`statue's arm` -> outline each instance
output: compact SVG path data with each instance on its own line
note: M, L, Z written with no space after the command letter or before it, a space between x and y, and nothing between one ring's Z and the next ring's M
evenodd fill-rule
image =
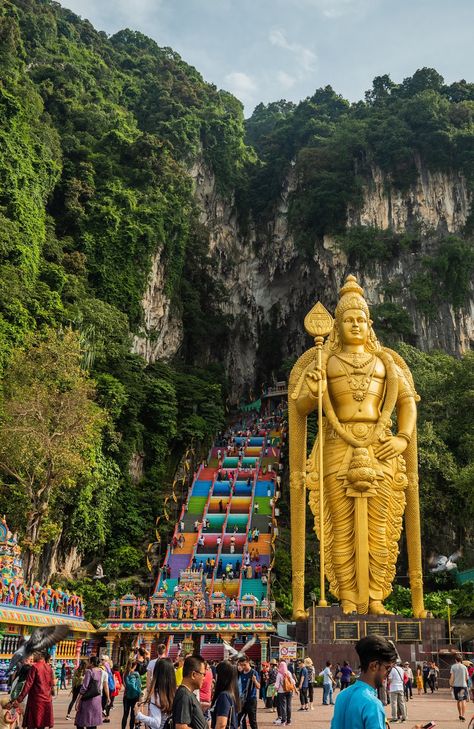
M316 366L312 365L302 376L302 378L296 390L297 395L296 402L296 406L299 414L305 416L317 409L318 401L318 393L321 382L321 389L323 394L327 385L326 372L325 368L320 369Z
M397 436L404 438L409 443L416 424L417 417L416 396L416 392L407 380L403 373L399 370L399 389L397 403L397 413L398 427Z
M413 396L405 397L397 402L397 414L398 426L397 437L404 437L409 442L412 436L416 422L417 416L417 410L415 400Z

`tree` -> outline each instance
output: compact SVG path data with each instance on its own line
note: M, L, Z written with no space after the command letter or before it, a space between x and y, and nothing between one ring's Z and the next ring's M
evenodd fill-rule
M0 430L0 469L6 478L0 489L7 497L11 496L23 511L22 526L24 530L25 568L26 580L32 580L38 572L39 560L43 545L55 538L60 527L50 512L51 505L63 490L73 488L90 467L92 452L100 441L101 429L105 422L105 414L93 400L95 393L93 383L81 366L81 352L78 335L70 330L64 332L49 330L42 336L31 336L24 347L15 349L5 375Z

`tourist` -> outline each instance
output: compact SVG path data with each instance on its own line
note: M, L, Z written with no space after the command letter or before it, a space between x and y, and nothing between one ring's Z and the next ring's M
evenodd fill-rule
M327 660L325 668L319 673L319 676L323 677L323 694L322 703L325 705L331 704L332 705L334 704L333 697L333 687L335 686L336 682L332 675L331 668L332 666L331 661Z
M395 665L392 668L388 676L389 684L389 695L392 718L392 722L399 721L397 720L406 721L406 705L404 695L404 672L401 665Z
M279 715L274 724L279 725L291 725L291 705L293 692L296 691L296 682L285 661L281 661L278 668L278 672L275 684L278 698L278 711Z
M208 729L208 723L205 718L198 700L194 692L200 689L205 675L205 663L201 656L188 656L185 660L182 668L183 676L182 682L176 692L173 703L172 714L174 725L174 729Z
M344 660L343 665L340 669L340 687L342 691L350 685L351 677L355 675L352 670L348 662Z
M304 662L308 672L308 702L310 710L314 710L313 700L314 702L314 687L315 671L313 663L311 658L307 657ZM264 578L266 575L262 575L262 582Z
M123 700L123 713L121 725L121 729L126 729L127 720L130 716L130 729L134 728L134 708L140 697L141 693L141 681L136 659L130 659L127 664L124 674L124 686L125 688Z
M183 678L184 654L179 654L176 661L174 665L175 671L176 683L178 687L181 685Z
M105 674L99 666L99 658L96 656L91 656L89 660L89 665L85 672L83 681L76 704L76 708L75 725L80 728L100 726L103 722L102 699L103 692L108 700L108 686ZM37 723L37 727L46 726Z
M112 692L115 691L115 681L110 663L110 659L108 655L104 654L101 657L99 666L105 674L105 680L107 681L108 689L108 693L102 692L102 707L105 718L104 719L104 723L110 723L109 715L110 711L109 705Z
M205 674L200 689L199 696L201 708L205 717L209 721L211 717L209 712L211 705L213 678L212 671L207 660L205 663Z
M118 696L123 686L123 682L121 674L118 665L114 664L112 667L112 673L114 678L115 684L115 688L110 694L110 701L107 707L107 715L109 717L110 711L113 707L116 696Z
M238 729L239 695L236 666L229 661L224 660L217 665L216 672L216 682L213 695L211 712L211 729Z
M167 718L171 715L173 703L177 688L174 668L170 659L164 657L156 659L149 689L144 703L148 705L148 715L144 715L140 710L141 705L137 702L134 708L135 718L136 723L140 722L154 729L161 729Z
M45 659L45 654L41 652L35 652L33 655L33 662L29 670L24 684L17 698L13 703L13 707L18 707L27 695L28 698L23 719L23 728L32 729L39 727L53 727L54 723L52 701L55 683L51 666Z
M62 661L61 668L60 666L59 685L59 689L65 689L67 688L66 683L66 666L65 661Z
M78 666L74 672L72 680L72 684L71 691L72 697L67 710L66 719L71 721L71 711L78 697L80 689L82 685L84 678L85 673L87 666L87 661L83 659L80 661Z
M462 662L462 656L458 653L455 658L455 663L451 666L449 684L453 690L454 699L456 700L458 712L459 720L465 721L465 716L466 702L468 699L468 672L466 667Z
M428 680L430 668L427 662L425 661L424 660L422 668L423 678L423 684L424 692L426 695L427 691L427 686L429 685L429 681Z
M408 702L409 698L413 698L413 672L408 661L403 664L404 674L404 689L405 701Z
M240 701L239 724L245 724L245 718L248 717L251 729L257 729L257 691L260 687L260 683L258 679L258 674L251 666L249 657L245 655L238 658L239 676L239 687Z
M278 673L278 665L276 659L270 659L270 664L268 674L267 684L266 703L265 705L267 709L273 713L276 711L277 701L277 692L275 686L276 680Z
M298 687L300 698L300 703L301 705L299 711L309 711L308 690L308 671L306 667L303 659L299 659L298 662L299 673L298 678Z
M150 660L147 667L146 682L146 689L149 694L152 681L155 667L158 661L166 657L167 650L165 644L161 643L157 645L157 658Z
M419 696L422 694L423 690L423 672L422 667L419 663L417 666L416 673L416 678L417 692Z
M360 660L361 672L360 679L339 694L336 701L334 713L330 729L386 729L386 721L384 708L377 696L377 690L394 664L398 657L394 645L385 638L374 635L360 639L355 647ZM412 729L421 729L421 725L417 725Z

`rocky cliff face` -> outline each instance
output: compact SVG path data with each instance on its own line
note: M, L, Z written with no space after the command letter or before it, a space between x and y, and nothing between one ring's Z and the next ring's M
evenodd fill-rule
M214 275L224 282L227 293L224 309L234 321L225 361L233 386L235 400L251 388L259 357L259 344L262 331L280 341L282 358L299 355L310 343L303 327L304 316L319 298L331 311L337 302L337 292L345 276L351 272L358 276L370 305L384 303L383 284L396 279L402 290L396 301L406 309L412 321L418 347L427 350L438 348L458 354L469 348L474 338L474 296L464 310L457 310L445 303L435 315L428 318L419 311L410 289L410 282L419 270L420 256L408 253L388 263L373 263L365 270L354 270L333 239L327 236L322 244L315 241L313 258L303 257L296 247L287 222L289 198L296 186L294 173L290 173L272 217L265 228L251 224L244 237L239 227L233 198L224 199L218 194L213 174L201 159L191 169L201 220L210 231L210 247ZM430 254L430 245L435 245L436 233L459 233L469 214L471 202L462 174L433 173L418 164L418 183L405 192L393 189L380 169L374 168L366 184L361 208L347 210L348 226L364 225L402 232L417 223L433 234L432 244L428 235L422 255ZM158 257L153 263L148 290L143 300L147 337L136 339L136 349L148 359L173 356L179 347L182 331L179 320L163 293L164 273Z

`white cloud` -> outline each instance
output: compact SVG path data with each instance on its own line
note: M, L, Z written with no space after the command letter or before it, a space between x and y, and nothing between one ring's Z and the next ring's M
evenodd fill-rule
M284 32L280 29L275 28L270 31L268 38L271 44L275 46L283 49L293 54L298 64L303 71L308 72L313 71L315 68L317 57L314 51L296 42L290 42L287 38Z
M291 89L296 83L296 78L284 71L279 71L276 76L278 82L282 89L287 90Z
M361 14L366 11L373 0L298 0L299 4L307 7L310 6L320 11L323 16L329 19L337 19L346 15L354 13Z
M251 102L258 87L254 79L249 75L243 72L236 71L229 73L225 76L226 88L245 104Z

